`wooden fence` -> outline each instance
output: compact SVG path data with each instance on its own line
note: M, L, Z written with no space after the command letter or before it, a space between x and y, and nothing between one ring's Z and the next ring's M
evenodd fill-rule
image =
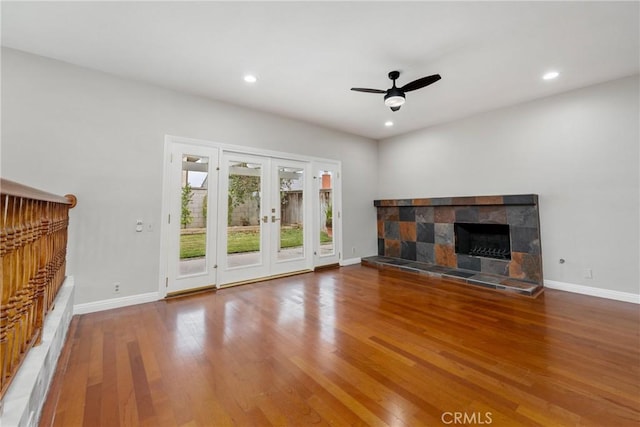
M45 315L51 310L53 301L65 278L68 217L68 210L75 206L76 198L72 194L62 197L31 188L5 179L0 179L0 211L1 219L0 242L1 271L2 282L0 308L0 398L3 396L30 348L40 342Z

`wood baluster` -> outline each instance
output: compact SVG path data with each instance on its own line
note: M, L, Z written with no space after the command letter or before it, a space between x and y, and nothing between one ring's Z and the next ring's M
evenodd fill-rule
M37 231L39 245L38 252L38 261L36 267L37 270L34 283L35 283L36 309L36 317L35 322L40 325L43 325L43 318L46 310L45 305L46 262L47 243L46 239L47 223L48 225L46 214L49 202L39 201L39 209ZM36 344L40 342L41 336L39 337Z
M46 313L52 308L53 301L65 278L66 252L69 204L75 206L75 196L70 195L64 198L39 191L3 179L0 200L0 259L2 284L0 306L0 399L3 395L30 347L40 342ZM8 183L9 191L4 191Z
M13 298L14 305L13 314L13 321L15 330L12 360L12 371L16 368L19 362L22 345L23 322L20 316L22 308L22 304L21 293L23 289L25 280L25 247L24 236L25 232L24 227L24 198L21 197L18 202L16 232L16 237L18 248L18 253L16 265L17 270L16 277L17 277L16 288Z
M20 277L19 274L20 236L17 210L17 206L20 202L20 198L11 197L11 205L9 213L9 231L12 246L11 249L9 270L10 291L6 306L6 310L8 325L8 339L7 370L6 375L11 376L13 372L17 342L16 296L18 289Z
M2 271L2 284L0 306L0 390L4 390L5 380L9 374L10 361L8 339L9 331L8 314L6 309L11 291L11 266L10 264L12 251L11 250L12 243L10 241L10 226L8 220L8 213L11 196L5 194L0 200L0 209L2 229L0 231L0 251Z

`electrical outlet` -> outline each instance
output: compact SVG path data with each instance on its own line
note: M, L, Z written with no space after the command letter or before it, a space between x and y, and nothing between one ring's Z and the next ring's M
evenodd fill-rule
M121 283L119 282L114 282L113 285L113 293L117 294L120 293L121 285Z
M592 279L593 277L593 273L591 268L586 268L588 269L585 269L584 277L588 279Z
M352 247L352 254L355 254L356 252L356 247Z

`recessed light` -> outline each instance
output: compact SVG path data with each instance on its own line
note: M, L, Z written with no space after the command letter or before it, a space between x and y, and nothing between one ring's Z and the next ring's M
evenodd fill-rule
M558 77L559 76L559 72L555 71L551 71L544 74L542 78L545 80L552 80Z
M394 125L395 124L391 121L387 121L384 123L385 127L390 127Z
M244 81L248 83L255 83L257 80L256 76L252 75L245 75L244 77Z

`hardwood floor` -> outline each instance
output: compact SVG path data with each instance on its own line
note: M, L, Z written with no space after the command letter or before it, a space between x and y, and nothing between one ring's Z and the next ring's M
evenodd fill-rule
M424 425L561 426L565 425L636 426L640 423L640 393L639 306L551 290L537 299L510 296L433 279L427 284L417 282L413 275L352 266L76 317L41 419L41 426L263 426L358 425L419 426Z

